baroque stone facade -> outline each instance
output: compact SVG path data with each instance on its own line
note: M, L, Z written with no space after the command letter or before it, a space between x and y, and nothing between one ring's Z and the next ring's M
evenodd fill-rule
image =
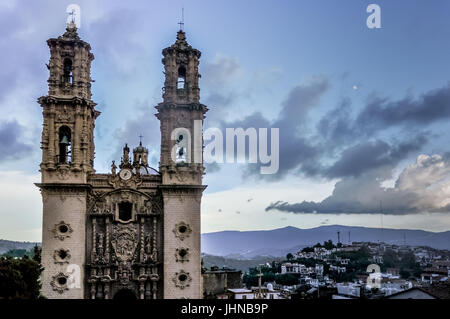
M203 168L202 151L195 153L204 142L200 136L200 145L192 145L188 137L195 135L194 130L199 128L201 133L206 106L199 103L198 68L200 53L186 42L185 33L180 30L173 45L163 50L163 61L166 78L163 91L163 102L156 106L161 128L161 155L159 171L148 166L148 150L141 144L132 151L125 145L120 163L112 162L110 174L97 174L94 169L94 133L95 121L100 114L95 108L96 104L91 99L91 63L94 59L90 45L79 38L75 23L69 23L63 36L47 40L50 51L48 94L37 99L43 110L41 183L37 184L41 191L43 202L43 223L42 262L45 269L42 276L42 294L49 298L80 298L100 299L123 298L153 299L164 298L201 298L200 209L202 193L206 186L202 185Z

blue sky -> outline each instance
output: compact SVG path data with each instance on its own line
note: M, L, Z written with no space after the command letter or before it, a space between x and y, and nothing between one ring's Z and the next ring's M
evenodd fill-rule
M274 176L261 177L255 164L225 164L209 168L204 182L209 185L203 198L202 231L268 229L287 226L308 227L330 224L360 225L380 228L379 201L383 202L384 226L442 231L450 229L449 205L450 189L449 135L447 125L450 115L450 42L449 1L404 1L312 1L49 1L6 0L0 4L0 48L2 53L0 83L0 238L23 240L39 240L42 216L40 193L32 183L39 181L41 110L35 98L46 94L49 52L45 40L64 33L67 4L76 3L81 7L80 37L91 44L95 58L92 66L93 98L102 114L96 121L96 171L107 172L112 159L118 160L123 143L138 144L140 134L144 134L143 143L150 148L152 165L157 168L159 152L159 126L153 107L160 101L163 82L161 50L174 42L183 5L185 13L185 29L189 43L201 51L201 101L210 108L205 127L280 127L280 172ZM381 29L370 29L366 27L367 5L376 2L381 8Z

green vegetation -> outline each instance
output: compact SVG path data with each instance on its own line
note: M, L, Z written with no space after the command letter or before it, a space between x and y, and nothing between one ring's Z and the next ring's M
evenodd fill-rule
M7 252L3 254L0 255L0 257L21 258L25 256L32 257L33 257L34 253L34 249L24 250L26 249L12 249Z
M412 276L419 277L423 270L419 263L416 262L414 254L411 252L400 253L398 254L392 250L388 250L383 254L383 259L382 270L384 271L388 268L396 268L400 269L400 273L401 278L407 279Z
M278 258L271 256L258 256L251 259L242 259L228 258L220 256L207 255L203 255L202 260L203 258L203 266L208 269L212 267L212 266L216 266L220 268L225 267L231 268L233 269L240 270L244 273L248 271L250 268L259 266L260 264L264 264L268 263L270 264L275 261L281 261L283 258Z
M293 274L283 274L277 273L278 266L273 264L271 267L266 266L262 266L261 269L262 276L261 283L268 282L275 282L282 285L294 285L299 283L299 277ZM258 281L259 267L249 268L249 273L243 276L243 282L247 287L258 286Z
M7 257L0 257L0 299L36 299L40 297L40 289L41 285L39 279L41 273L43 269L40 264L40 248L36 247L33 251L33 258L29 257L27 252L23 253L16 250L8 252L11 255Z
M321 260L313 258L297 258L291 253L287 254L285 260L280 262L272 262L271 266L265 266L261 267L262 279L262 283L267 282L274 282L284 285L291 285L298 284L300 274L281 274L281 263L287 262L303 264L307 267L315 267L316 264L322 264L324 269L323 274L338 282L354 281L359 275L363 276L367 275L367 267L374 263L368 246L362 246L358 251L341 251L332 253L329 257L329 261L333 265L346 268L344 272L339 272L336 270L330 270L330 265ZM412 276L419 277L423 270L415 260L413 252L398 253L392 250L387 250L382 257L384 261L380 266L383 273L388 268L398 268L401 278L407 279ZM244 275L243 282L249 287L258 285L258 281L259 267L254 267L249 269L248 273ZM340 244L334 245L331 239L322 244L318 243L312 247L306 247L301 250L305 253L314 252L314 248L323 248L330 250L341 247ZM339 259L347 259L348 261L344 264L340 263Z

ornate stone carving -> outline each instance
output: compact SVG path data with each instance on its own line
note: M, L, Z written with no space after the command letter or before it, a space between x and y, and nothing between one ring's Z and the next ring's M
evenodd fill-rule
M192 277L190 276L189 272L185 272L184 270L180 270L180 271L175 273L174 277L172 279L175 284L175 286L181 288L179 289L183 289L189 286L191 281L192 281Z
M117 274L119 280L122 285L127 285L132 278L132 263L135 258L135 252L138 244L137 231L136 227L132 224L127 224L123 225L119 224L120 225L114 225L113 230L111 244L113 248L115 253L114 260L118 266L118 270Z
M183 263L184 262L188 262L190 257L189 248L181 247L179 248L177 248L175 253L176 261L179 262Z
M192 232L192 230L189 225L182 221L175 225L173 231L175 235L175 236L181 240L183 240L188 237L189 237Z
M52 230L53 234L54 232L54 237L60 239L60 240L64 240L65 238L70 237L70 235L73 231L72 227L68 224L63 221L62 221L57 224L55 224L55 226Z
M137 189L142 183L142 179L140 176L133 174L133 175L130 179L126 180L121 179L119 175L115 174L117 175L110 175L109 180L108 178L108 183L116 189L121 188L126 188Z
M61 249L63 248L55 250L53 256L55 264L61 264L69 263L69 261L71 257L70 253L68 249Z
M68 281L69 277L65 274L61 272L54 276L52 276L52 278L51 285L53 289L61 294L66 290L69 290L68 283Z
M113 228L111 243L115 253L116 260L121 261L132 261L134 257L135 251L138 243L137 238L137 231L135 226L131 224L127 224L123 225L119 224L120 225L114 225Z

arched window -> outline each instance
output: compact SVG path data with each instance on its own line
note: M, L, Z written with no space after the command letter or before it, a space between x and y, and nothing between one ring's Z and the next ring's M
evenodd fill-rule
M72 71L73 69L72 64L72 60L70 59L65 59L64 62L63 78L63 82L66 83L72 84L73 82L73 76Z
M132 203L128 202L122 202L118 204L119 214L119 218L120 220L125 222L131 220L132 218Z
M187 154L186 141L183 134L179 134L179 135L176 142L177 146L176 151L176 163L186 163L187 161Z
M183 89L185 88L186 74L186 69L182 66L180 66L178 70L178 75L177 88L179 89Z
M59 130L59 163L70 163L71 159L71 132L70 128L66 126L62 126Z

